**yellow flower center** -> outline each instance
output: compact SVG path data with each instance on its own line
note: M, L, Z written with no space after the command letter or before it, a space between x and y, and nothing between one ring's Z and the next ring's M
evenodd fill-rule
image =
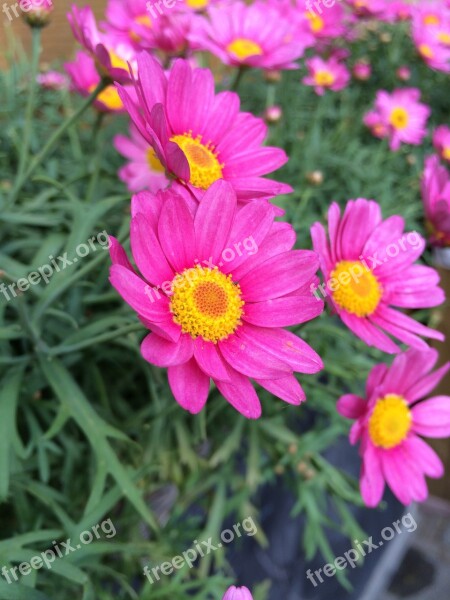
M200 336L205 340L215 343L226 338L233 333L241 323L244 302L241 297L241 291L240 286L232 281L231 275L226 275L217 269L205 268L198 265L192 268L186 269L174 278L172 287L173 291L170 306L174 321L181 326L183 333L188 333L194 339Z
M440 20L438 16L434 14L427 14L429 15L425 15L423 19L423 23L426 25L438 25L440 24Z
M150 16L146 14L139 16L134 19L134 22L138 25L146 27L150 29L152 28L152 22ZM130 37L134 42L139 43L141 40L141 36L132 30L129 33Z
M409 117L408 113L403 107L398 107L393 109L390 116L390 122L393 127L397 129L403 129L407 127L409 121Z
M444 147L442 153L442 157L446 160L450 161L450 146L446 147Z
M450 33L444 32L442 32L438 34L438 40L443 44L447 46L450 45Z
M337 305L348 312L359 317L366 317L372 314L378 306L382 297L382 290L381 286L373 272L365 267L360 261L340 261L331 274L331 279L335 278L338 283L334 285L336 289L333 293L333 298Z
M434 53L431 47L427 44L420 44L418 47L419 52L423 57L432 59L434 55Z
M410 410L407 403L403 397L395 394L388 394L382 398L378 399L369 421L369 435L374 445L385 449L389 449L398 445L405 440L411 428L412 418Z
M123 59L114 52L110 50L109 49L109 54L111 62L112 67L115 68L120 68L125 70L128 71L128 66L127 61Z
M209 4L209 0L185 0L188 7L189 7L195 10L198 10L206 8Z
M242 61L252 56L257 56L263 54L263 50L260 45L253 41L249 39L243 38L237 38L227 46L227 51L232 54L238 59Z
M164 173L165 169L161 162L157 156L153 148L150 147L147 151L147 161L150 168L153 171Z
M206 190L216 181L222 178L222 170L224 165L219 163L214 147L209 143L205 145L202 142L202 136L198 136L193 138L191 132L180 135L176 135L169 139L177 144L184 153L188 161L190 169L190 183L194 186Z
M333 74L331 72L323 70L318 70L314 75L314 79L317 85L320 86L327 87L331 86L335 82L335 78Z
M316 13L306 12L305 14L306 18L310 21L311 30L315 33L322 31L324 27L324 21L320 16L315 14Z
M98 95L97 100L103 104L109 110L114 111L118 111L123 109L123 104L121 99L115 86L111 85L106 88ZM98 85L94 84L89 87L89 92L92 93Z

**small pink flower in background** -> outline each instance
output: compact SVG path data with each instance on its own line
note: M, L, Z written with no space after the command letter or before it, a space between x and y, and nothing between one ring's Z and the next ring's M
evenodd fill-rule
M279 2L258 0L250 5L237 1L208 9L207 17L197 17L189 38L195 49L206 50L218 57L225 64L235 66L247 65L254 68L269 69L295 69L299 66L294 62L301 57L310 40L298 35L296 20L292 16L293 7L284 4L286 11L281 10Z
M446 5L442 2L430 2L425 3L421 2L413 5L412 36L418 52L424 61L432 68L445 72L450 72L450 6Z
M353 67L353 76L357 79L363 81L370 79L372 72L372 68L370 64L365 61L357 61Z
M323 95L326 90L339 91L345 88L348 84L351 76L349 71L345 65L340 62L337 58L333 57L327 60L321 58L316 56L305 61L309 74L302 80L305 85L313 86L317 95Z
M137 192L146 189L153 193L166 188L170 182L165 174L165 170L161 163L157 157L154 150L141 135L134 125L130 125L130 138L122 135L117 135L114 139L114 145L117 151L130 161L119 170L119 177L127 186L130 192Z
M391 94L383 90L377 92L375 104L375 110L368 113L364 119L364 123L368 125L372 130L372 124L375 119L374 115L377 115L380 123L386 127L390 143L391 150L395 151L399 149L402 143L406 143L414 145L420 145L427 133L426 126L427 121L431 113L430 107L419 102L420 98L420 90L415 88L396 89Z
M265 122L271 124L277 123L281 120L283 115L283 111L281 107L277 105L272 105L274 106L270 106L265 110L264 115Z
M109 33L101 32L98 28L92 9L88 6L81 8L73 5L67 16L70 25L75 38L79 42L92 58L101 77L106 77L122 83L127 83L131 80L128 63L133 67L135 66L135 51L130 43L126 43L119 37Z
M435 452L420 436L431 438L444 438L450 436L450 396L437 396L423 400L436 386L450 368L450 362L431 374L438 358L438 352L430 349L424 352L412 349L395 357L391 367L381 363L373 368L367 380L365 398L350 394L342 396L337 403L337 411L345 417L355 421L350 432L350 441L353 445L360 441L359 449L362 460L360 487L363 500L368 507L375 507L381 502L386 483L399 501L406 505L414 501L422 502L429 496L425 477L440 478L444 472L444 466Z
M108 0L106 11L106 16L107 22L103 25L105 30L115 35L120 38L126 43L132 44L136 50L151 47L151 42L153 38L153 22L147 9L148 0L136 0L125 2L122 0Z
M99 84L101 79L96 68L94 59L89 54L79 51L76 55L75 60L64 65L66 71L70 77L73 89L83 96L87 97L96 89ZM94 104L97 109L104 112L124 112L124 106L115 86L111 84L99 94Z
M330 39L342 36L346 33L346 14L344 8L340 4L336 3L328 8L322 6L320 12L311 2L311 10L305 10L307 7L304 0L297 0L297 7L301 11L300 17L306 26L306 30L317 39Z
M379 113L375 111L370 111L364 115L363 119L363 123L370 129L372 134L379 139L383 139L389 136L389 128L387 124L383 121Z
M384 15L386 8L386 0L347 0L347 4L352 8L356 16L363 18L376 17L380 18Z
M450 177L446 168L440 164L437 155L426 158L424 171L422 177L422 195L427 223L430 243L435 246L450 246Z
M244 587L237 588L239 587L231 586L224 595L222 600L253 600L253 597L248 588Z
M138 56L139 74L136 84L138 102L134 101L126 89L119 85L119 92L132 119L141 134L154 149L158 158L167 171L190 188L199 198L216 180L225 179L231 183L241 201L248 201L257 198L270 198L293 190L290 186L261 177L285 165L288 159L286 153L281 149L262 145L267 133L267 126L263 120L239 111L240 103L238 94L226 91L215 95L213 75L209 69L193 69L187 60L177 59L167 76L157 61L146 52Z
M392 0L386 3L386 6L384 12L384 18L389 21L406 21L412 18L412 7L410 3L402 1Z
M295 232L289 224L274 222L275 211L268 202L254 201L239 209L235 192L230 184L222 180L213 184L205 194L204 201L194 207L170 189L155 196L143 191L132 199L131 246L134 259L142 275L138 275L129 262L122 247L112 238L111 254L112 262L110 281L125 301L134 309L145 326L152 331L143 341L141 351L145 360L159 367L167 367L169 384L175 398L183 408L194 414L202 410L207 400L211 378L220 392L234 408L248 418L258 418L261 414L261 405L250 379L287 403L298 405L305 400L305 395L293 372L316 373L324 366L316 352L301 339L283 328L311 320L322 312L323 304L311 296L308 288L317 281L318 257L313 251L294 250Z
M333 202L328 211L328 237L322 223L315 223L311 229L314 250L320 255L324 283L322 289L340 318L349 329L369 346L374 346L387 353L398 353L401 349L387 334L406 344L423 350L429 348L420 336L443 340L444 336L439 332L424 326L409 316L393 308L417 309L437 306L445 300L444 291L438 286L439 276L435 269L419 264L414 264L424 251L426 241L416 232L404 233L404 219L396 214L383 221L379 204L374 201L359 199L347 203L343 216L338 205ZM325 295L312 288L312 292L319 298Z
M411 77L411 71L409 67L405 65L404 65L402 66L401 66L397 69L396 74L399 80L404 81L409 81Z
M36 78L37 83L46 89L57 90L62 90L69 89L69 80L67 76L63 73L56 71L50 71L38 74Z
M444 125L443 125L436 128L433 135L433 144L440 157L447 162L450 162L450 128Z

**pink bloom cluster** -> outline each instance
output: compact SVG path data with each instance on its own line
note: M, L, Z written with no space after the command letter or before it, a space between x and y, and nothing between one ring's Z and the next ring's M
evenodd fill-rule
M437 0L429 2L421 2L413 5L412 14L412 36L418 52L424 61L432 68L448 73L450 72L450 7L447 3Z

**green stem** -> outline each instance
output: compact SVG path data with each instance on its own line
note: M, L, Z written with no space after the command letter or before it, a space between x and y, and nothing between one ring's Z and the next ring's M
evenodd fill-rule
M31 143L32 133L33 117L35 106L37 84L36 80L39 66L39 59L41 48L41 32L40 28L33 28L32 33L32 51L30 77L27 106L26 108L25 121L19 161L18 178L22 176L25 170Z
M244 74L246 72L247 68L246 66L241 65L238 69L237 74L236 72L235 78L231 87L231 91L237 92L238 89Z
M92 201L96 190L100 172L101 160L103 153L101 142L100 130L105 116L104 112L99 111L95 122L92 137L92 147L95 148L95 152L93 168L86 197L88 202Z
M106 88L109 82L102 80L97 87L92 93L72 116L64 122L61 125L53 134L39 153L34 157L26 171L21 175L19 174L12 192L10 200L11 204L15 202L20 191L25 183L48 155L62 135L71 127L95 100L99 93Z

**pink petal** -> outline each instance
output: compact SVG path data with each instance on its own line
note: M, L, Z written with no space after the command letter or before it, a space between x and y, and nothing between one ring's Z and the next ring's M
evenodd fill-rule
M216 344L206 341L199 337L194 342L194 355L197 362L201 369L210 377L216 381L230 381L230 379L226 365L219 352Z
M349 313L343 311L338 314L342 320L356 336L360 337L367 345L374 346L383 351L391 354L399 352L400 348L386 335L372 324L365 318L358 317Z
M131 221L131 230L130 234L132 253L138 267L140 271L149 282L155 285L160 285L165 282L171 282L175 275L174 271L169 264L161 247L157 236L146 218L142 213L138 213Z
M201 411L205 404L209 393L210 379L199 367L193 357L188 362L175 366L168 367L168 379L173 394L178 403L192 414L196 414Z
M321 314L324 306L322 301L311 295L308 296L303 295L299 296L285 296L281 298L254 303L249 303L245 305L245 313L242 317L246 322L263 327L283 327L296 325L310 320Z
M410 435L404 444L409 454L414 457L414 460L421 471L427 476L434 478L441 478L444 474L444 466L441 460L434 450L423 440L419 437L415 435Z
M122 266L133 272L135 272L130 262L122 245L118 241L117 239L112 236L109 236L110 246L109 250L111 259L113 264L117 264Z
M233 407L244 416L250 419L258 419L261 415L261 405L258 397L248 378L242 375L233 369L228 367L231 382L215 381L216 386L220 392Z
M165 255L176 272L180 273L187 268L193 267L196 256L194 222L187 205L183 199L178 196L169 196L162 208L158 226L158 234L161 245Z
M362 398L356 395L352 394L347 394L340 397L338 401L336 406L338 413L345 417L349 419L357 419L363 415L367 407L367 402Z
M369 507L376 507L381 500L384 492L385 484L380 462L380 458L376 448L371 444L369 443L363 454L363 461L360 478L360 491L365 504Z
M370 372L366 382L366 393L367 397L371 397L376 387L380 386L385 376L388 371L387 365L383 364L379 364L374 366Z
M411 408L413 419L413 430L417 433L432 438L450 437L450 396L437 396L416 404Z
M182 335L176 344L160 337L154 333L152 333L145 337L141 345L141 354L146 361L159 367L168 367L182 364L190 360L193 354L193 347L192 338L187 334Z
M306 400L306 396L302 388L297 380L292 374L288 376L275 380L262 380L256 379L255 381L262 387L277 397L290 404L295 405L299 405Z
M434 390L439 383L450 369L450 361L434 372L421 378L404 393L410 403L423 398L429 393Z

